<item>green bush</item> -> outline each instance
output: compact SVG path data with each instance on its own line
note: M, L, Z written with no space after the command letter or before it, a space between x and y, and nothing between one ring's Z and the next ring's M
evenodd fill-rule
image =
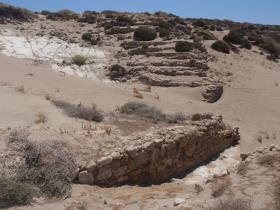
M77 65L80 66L85 65L87 59L88 58L82 55L76 55L72 57L72 63Z
M131 18L127 16L123 15L119 15L118 17L117 15L116 21L118 26L128 26L133 24L133 22Z
M224 41L229 42L235 44L243 44L245 40L244 34L241 30L237 29L232 29L234 30L230 30L229 34L225 36L224 35L224 39L223 37Z
M95 107L89 108L81 106L73 105L69 103L59 100L55 100L51 102L56 106L64 110L65 113L70 117L84 119L84 120L100 122L103 120L103 116Z
M134 33L134 40L137 41L150 41L156 39L157 35L157 33L155 29L154 28L150 28L146 26L141 26L137 28Z
M159 35L161 38L165 37L169 37L170 35L170 30L167 28L160 28L159 31Z
M86 41L90 42L92 39L92 34L87 32L87 33L82 34L82 38L85 42Z
M30 204L35 194L34 189L31 185L24 183L22 183L13 178L8 178L0 177L0 209L4 208L8 208L14 206L26 205Z
M243 43L240 47L243 48L245 48L249 50L252 49L252 46L249 40L245 39Z
M186 41L178 41L175 46L175 51L178 52L188 52L192 50L193 48L191 43Z
M211 48L219 52L225 53L228 54L230 53L230 46L225 42L221 40L219 40L215 42L211 45Z
M199 36L203 37L204 40L217 40L217 39L214 35L214 34L209 31L205 30L200 31L196 32Z

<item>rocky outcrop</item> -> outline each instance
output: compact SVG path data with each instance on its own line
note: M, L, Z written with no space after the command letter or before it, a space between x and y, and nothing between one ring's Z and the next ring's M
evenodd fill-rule
M214 103L218 101L221 97L223 93L223 86L221 85L211 85L207 86L202 92L202 95L205 101L209 103Z
M151 184L157 184L169 180L170 178L182 175L196 167L210 160L227 148L238 143L239 137L238 129L232 129L224 124L221 116L214 116L210 115L207 119L190 123L186 125L175 126L157 130L153 130L149 133L144 135L140 134L129 138L130 145L125 146L122 150L113 153L109 156L102 157L98 160L94 160L88 166L81 169L76 180L78 183L103 186L111 186L125 184L138 184L142 185Z

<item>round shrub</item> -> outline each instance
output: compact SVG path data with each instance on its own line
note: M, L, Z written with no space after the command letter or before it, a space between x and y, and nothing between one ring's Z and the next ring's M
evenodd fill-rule
M92 34L90 33L84 33L83 35L82 33L82 38L85 42L86 41L90 42L92 38Z
M211 48L219 52L225 53L228 54L230 53L230 49L229 45L225 42L221 40L219 40L215 42L211 45Z
M160 28L159 32L159 36L162 38L165 37L169 37L170 35L170 30L167 28Z
M224 37L223 39L225 39L223 40L234 44L243 44L244 42L244 35L242 31L237 29L232 29L234 30L230 30L229 34L225 36Z
M244 48L249 50L252 49L252 46L249 40L245 39L244 38L244 43L239 47Z
M186 41L178 41L175 46L175 51L178 52L188 52L192 50L193 49L191 43Z
M156 39L157 35L157 33L155 29L154 28L150 28L145 26L141 26L137 28L134 33L134 40L137 41L150 41Z
M72 63L77 65L80 66L84 65L86 62L87 58L85 56L81 55L76 55L72 57Z
M119 16L117 16L116 21L118 26L128 26L133 24L133 22L131 18L127 16L121 15Z

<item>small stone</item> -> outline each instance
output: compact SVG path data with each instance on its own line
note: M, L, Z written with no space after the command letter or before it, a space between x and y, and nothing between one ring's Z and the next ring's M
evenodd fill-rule
M97 166L96 162L92 162L91 164L86 167L87 171L92 172L96 170Z
M97 163L97 164L99 168L110 164L112 163L112 157L111 156L108 156L104 157L98 160Z
M112 171L110 167L106 167L99 169L98 176L97 174L97 179L100 181L108 179L112 176Z
M174 206L177 206L185 202L186 200L182 198L176 198L174 202Z
M78 180L80 184L93 184L94 180L93 176L90 172L86 171L83 171L79 173Z

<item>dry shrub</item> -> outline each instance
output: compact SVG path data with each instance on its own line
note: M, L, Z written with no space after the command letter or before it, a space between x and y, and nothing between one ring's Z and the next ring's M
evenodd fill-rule
M210 190L212 190L211 195L212 197L217 198L223 195L226 191L230 189L231 184L231 180L229 179L217 179L219 180L215 180L212 185L212 189Z
M275 166L276 163L278 163L279 165L280 161L280 156L273 154L269 154L264 156L259 157L258 162L258 164L263 166L271 168Z
M78 118L86 120L91 121L101 122L103 120L103 116L100 111L97 110L96 107L88 108L86 107L73 105L67 102L66 102L59 100L53 100L52 103L56 106L64 110L65 113L70 117Z
M208 210L252 210L250 202L243 200L224 200L226 201L221 201L215 206L211 208L205 208Z
M243 161L245 162L240 162L237 167L237 173L242 176L245 176L247 174L248 168L248 162L247 162Z
M35 194L34 188L30 185L26 183L22 183L17 180L13 178L8 178L0 177L0 209L4 208L8 208L13 206L26 205L30 204Z
M19 86L15 88L16 91L21 93L25 93L25 87L22 85Z
M280 210L280 177L277 177L274 183L273 184L274 188L273 193L274 205L274 209L272 210Z
M76 167L75 161L71 153L67 149L65 145L59 142L36 143L27 141L24 147L24 155L25 163L20 166L17 173L18 179L22 182L29 183L39 188L41 193L49 197L65 197L69 196L71 189L71 182L73 178Z
M138 98L143 99L143 94L139 92L140 91L136 88L133 88L133 91L134 97Z
M71 186L71 182L75 176L75 172L77 168L75 161L72 154L68 150L67 146L63 143L55 141L51 141L40 143L31 142L28 138L30 134L24 130L14 130L9 133L8 140L9 146L13 146L15 151L23 152L24 162L21 163L18 168L16 178L17 182L22 183L27 183L37 188L40 194L50 197L64 197L70 195Z
M144 89L143 90L143 91L148 92L152 92L152 89L150 85L146 85Z
M161 122L174 123L178 123L186 119L185 115L181 113L167 114L162 113L162 111L153 106L148 106L147 104L136 102L128 102L119 108L120 112L125 114L134 115L152 120L154 122Z
M200 121L202 119L201 114L197 113L196 113L192 115L191 118L192 121Z
M47 116L43 113L38 113L36 116L36 118L35 123L38 124L42 123L46 123L47 119Z

